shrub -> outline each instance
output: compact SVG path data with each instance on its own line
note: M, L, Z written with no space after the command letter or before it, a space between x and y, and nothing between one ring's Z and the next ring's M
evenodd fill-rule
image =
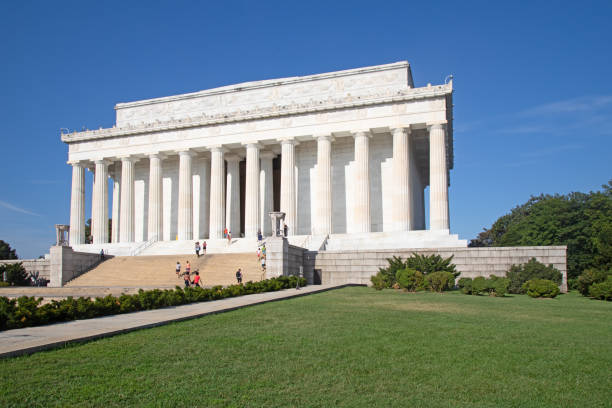
M232 285L227 287L217 286L211 289L195 288L188 288L182 289L178 287L172 290L139 290L138 294L130 295L122 295L118 298L110 295L93 300L83 297L76 299L69 297L63 300L56 301L40 306L42 298L37 299L33 297L21 297L16 300L11 300L5 297L0 297L0 330L39 325L48 323L87 318L173 306L200 301L204 301L252 293L258 293L296 287L299 278L300 286L306 286L306 279L291 276L275 278L257 282L249 282L245 285Z
M535 279L539 279L550 280L559 285L561 284L562 275L560 271L559 271L551 265L546 266L532 257L526 264L512 265L506 276L510 282L508 289L509 293L524 294L525 292L523 286L525 282Z
M538 297L549 298L553 298L557 296L560 292L558 287L556 283L550 280L544 279L533 279L524 283L523 288L527 295L534 298Z
M457 283L457 285L461 292L465 294L471 294L472 290L472 286L473 282L472 278L471 278L463 277L465 278L460 278Z
M487 290L490 296L503 297L507 292L510 284L510 280L506 278L500 277L494 276L496 275L491 275L487 280L487 286L486 290Z
M578 277L577 284L577 288L580 293L584 296L589 296L590 287L594 284L604 282L607 278L610 273L602 270L596 269L587 269Z
M479 276L475 278L474 278L472 282L472 290L471 294L473 295L477 295L485 291L488 285L487 284L486 278L482 277L483 276Z
M596 299L605 300L612 300L612 275L609 275L604 282L596 283L590 286L589 292L589 296Z
M3 278L6 272L6 282L13 286L27 286L29 283L26 271L21 262L17 263L9 264L4 264L0 265L0 278L4 279Z
M432 291L439 292L450 290L454 287L455 283L455 275L450 272L440 271L428 274L425 278L428 284L428 286Z
M420 272L410 268L407 268L402 270L398 270L396 274L396 278L397 282L401 288L411 291L422 290L425 286L425 282L423 274Z
M452 262L453 256L447 258L443 258L439 255L421 255L414 253L404 261L399 257L395 256L387 259L389 266L385 268L380 268L378 273L371 278L372 283L374 288L380 290L384 288L392 288L397 282L397 274L399 270L412 269L419 272L424 276L436 272L449 272L456 278L460 273L456 271L456 267Z
M0 281L0 287L6 287L10 286L10 283L8 282Z

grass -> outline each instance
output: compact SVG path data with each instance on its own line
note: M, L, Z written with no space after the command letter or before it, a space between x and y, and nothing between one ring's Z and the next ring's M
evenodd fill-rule
M552 300L532 299L525 296L498 298L467 296L456 292L443 294L424 293L412 294L389 290L378 292L369 288L355 287L243 309L28 356L0 361L0 406L108 406L267 406L321 406L370 407L375 406L512 407L609 406L612 399L612 302L593 301L572 293Z

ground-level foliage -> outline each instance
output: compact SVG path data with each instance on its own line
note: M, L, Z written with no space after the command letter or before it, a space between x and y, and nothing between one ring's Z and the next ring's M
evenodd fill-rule
M348 288L284 301L269 303L162 327L144 330L54 351L0 361L0 406L79 406L238 406L371 407L375 406L516 407L608 406L612 398L612 378L609 370L612 365L612 303L594 301L574 293L546 300L519 295L500 297L465 296L457 292L436 293L424 292L412 293L390 290L376 291L366 288Z
M8 264L0 264L0 281L4 282L8 285L13 286L25 286L29 284L28 276L26 271L21 262L16 263Z
M401 257L394 256L387 259L389 265L385 268L380 268L378 273L370 278L374 288L380 290L393 287L405 289L411 291L416 291L428 289L437 292L453 289L455 283L455 279L459 274L455 266L452 262L453 256L447 258L443 258L439 255L422 255L414 253L403 261Z
M510 283L509 279L492 275L487 278L481 276L473 279L471 278L460 278L457 283L462 293L470 295L486 295L500 297L505 296L508 290Z
M87 319L116 314L155 309L192 303L209 301L251 294L282 290L296 287L299 279L300 287L306 284L306 279L293 276L280 276L280 277L254 282L250 281L243 284L230 285L226 287L216 286L211 288L189 287L183 289L177 286L174 290L168 289L139 290L137 294L130 295L126 294L116 297L110 294L104 297L98 297L93 300L85 297L56 300L40 305L43 299L39 298L23 296L16 299L9 299L5 297L0 297L0 330L42 325L56 322L60 322L78 319Z
M525 246L568 245L567 264L569 278L576 278L587 268L612 269L612 179L600 191L587 193L571 193L567 195L543 195L532 197L525 203L511 210L511 212L499 218L490 228L486 229L470 242L471 247L494 246Z
M525 294L526 292L524 285L527 281L535 279L542 279L551 281L560 286L562 281L562 273L551 265L546 265L538 261L534 258L531 258L526 264L512 265L506 275L509 280L508 290L510 293L521 294Z

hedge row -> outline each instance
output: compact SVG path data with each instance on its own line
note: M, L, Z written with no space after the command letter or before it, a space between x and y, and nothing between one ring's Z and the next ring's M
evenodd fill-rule
M234 285L225 287L217 286L210 288L190 287L183 289L177 286L174 290L170 289L164 290L157 289L145 291L141 289L137 294L129 295L98 297L94 300L82 297L77 299L70 297L66 299L45 304L41 306L42 298L22 296L15 300L0 296L0 330L42 325L52 323L80 319L86 319L109 315L154 309L191 303L208 301L257 293L275 291L295 287L299 279L300 286L306 285L306 280L302 278L281 276L281 277L255 282L250 281L244 284Z

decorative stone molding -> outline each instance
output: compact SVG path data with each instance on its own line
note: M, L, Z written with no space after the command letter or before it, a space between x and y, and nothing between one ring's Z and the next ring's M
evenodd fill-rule
M148 133L176 130L223 124L227 123L303 114L389 103L404 102L443 96L452 94L452 88L450 84L419 88L411 88L399 90L380 92L374 92L368 95L353 96L349 94L341 97L329 97L324 99L314 100L307 103L290 103L265 107L255 107L248 109L240 109L230 112L226 112L209 115L203 113L199 116L190 117L185 119L171 119L167 121L157 121L153 123L142 123L136 126L131 125L78 132L66 133L61 133L61 140L66 143Z

